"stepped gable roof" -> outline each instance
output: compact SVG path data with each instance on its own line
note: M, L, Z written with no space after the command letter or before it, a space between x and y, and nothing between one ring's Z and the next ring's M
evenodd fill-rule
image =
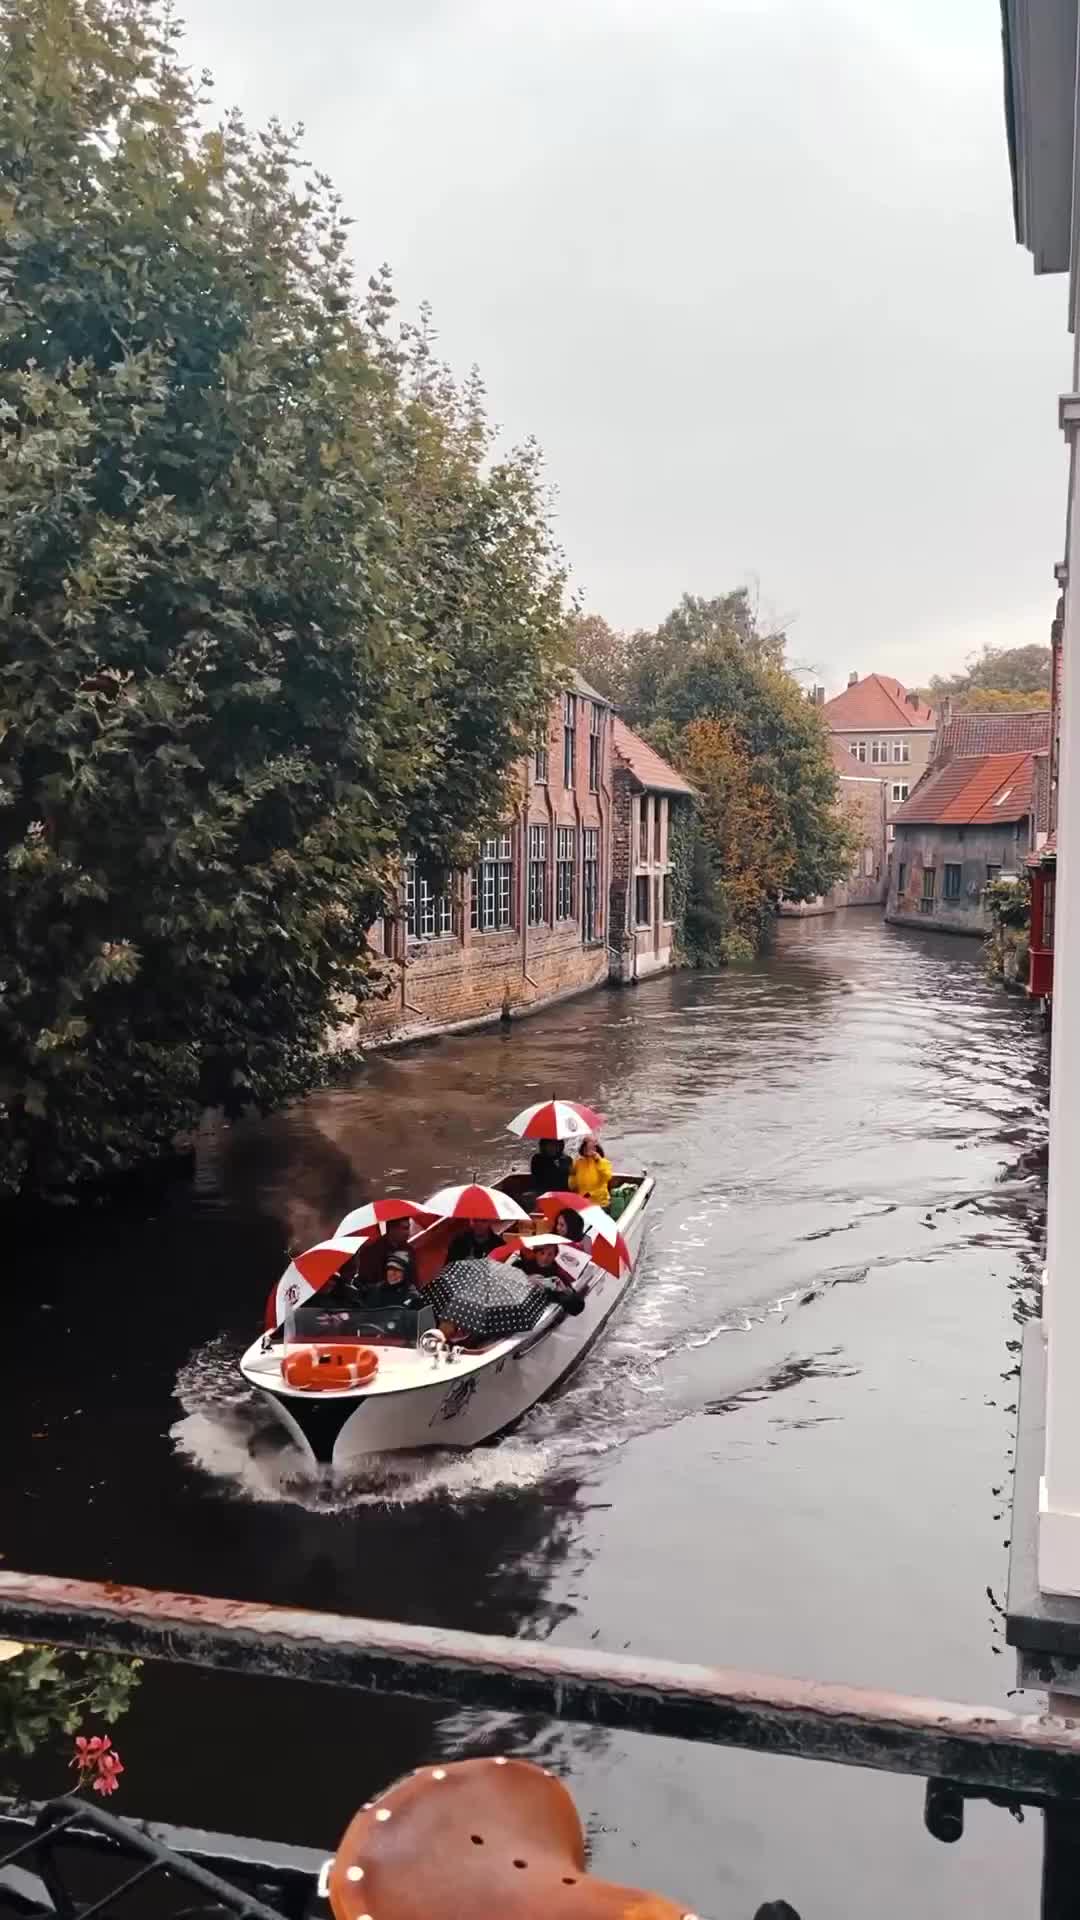
M613 746L615 754L641 788L677 795L693 796L695 790L689 782L657 752L616 716L613 723Z
M903 684L890 676L874 673L849 686L819 709L832 730L883 729L894 731L900 728L927 730L935 725L935 711L920 700L913 705Z
M1034 760L1032 754L1020 752L956 758L936 772L930 772L894 816L893 826L917 825L962 825L1011 823L1030 815L1034 804L1033 791Z

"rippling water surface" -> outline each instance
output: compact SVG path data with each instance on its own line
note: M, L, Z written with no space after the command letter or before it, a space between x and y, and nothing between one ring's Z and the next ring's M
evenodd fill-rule
M175 1196L153 1220L84 1222L35 1252L35 1284L21 1304L27 1366L11 1368L4 1412L7 1564L279 1601L985 1701L1004 1700L1014 1675L1000 1628L1019 1322L1033 1309L1041 1234L1046 1046L1028 1008L987 985L975 943L882 928L872 914L782 925L774 954L752 969L664 979L625 993L601 992L513 1027L373 1057L355 1084L233 1133L199 1193ZM787 1896L808 1920L821 1916L1035 1916L1038 1832L976 1806L961 1844L946 1850L922 1833L920 1784L658 1741L153 1668L124 1727L126 1810L236 1832L331 1844L366 1791L424 1757L512 1746L547 1754L575 1785L603 1871L670 1892L704 1915L748 1917L762 1898ZM496 1445L471 1453L388 1459L343 1482L303 1471L234 1372L288 1244L317 1239L351 1203L384 1189L413 1192L515 1163L502 1120L552 1089L581 1094L611 1116L606 1144L621 1165L650 1167L659 1182L647 1250L622 1311L569 1387ZM42 1761L27 1785L54 1791Z

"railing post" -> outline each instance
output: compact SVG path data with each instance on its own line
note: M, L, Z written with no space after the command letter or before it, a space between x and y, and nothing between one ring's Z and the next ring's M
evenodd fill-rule
M1040 1920L1080 1920L1080 1806L1072 1802L1060 1802L1047 1806L1043 1814L1044 1828Z

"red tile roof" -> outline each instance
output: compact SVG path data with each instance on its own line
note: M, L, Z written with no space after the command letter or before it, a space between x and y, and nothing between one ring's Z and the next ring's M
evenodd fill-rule
M953 757L1021 751L1033 752L1046 751L1050 747L1051 716L1049 710L1009 712L960 711L940 724L935 745L935 756L938 761Z
M919 824L952 825L1011 823L1030 814L1033 806L1033 755L1021 752L956 758L937 772L930 772L894 816L894 826Z
M642 739L628 728L616 715L613 722L613 745L616 756L623 763L640 786L655 791L692 796L695 790L687 780Z
M935 724L934 711L920 700L914 706L909 704L907 691L900 682L890 676L874 673L852 685L824 704L821 710L831 730L882 729L893 731L903 728L928 730Z

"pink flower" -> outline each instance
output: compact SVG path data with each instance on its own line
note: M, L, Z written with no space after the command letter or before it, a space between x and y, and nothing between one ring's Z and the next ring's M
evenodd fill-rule
M76 1736L75 1749L70 1765L78 1771L80 1789L89 1783L93 1791L107 1797L117 1790L120 1775L126 1771L108 1736Z

